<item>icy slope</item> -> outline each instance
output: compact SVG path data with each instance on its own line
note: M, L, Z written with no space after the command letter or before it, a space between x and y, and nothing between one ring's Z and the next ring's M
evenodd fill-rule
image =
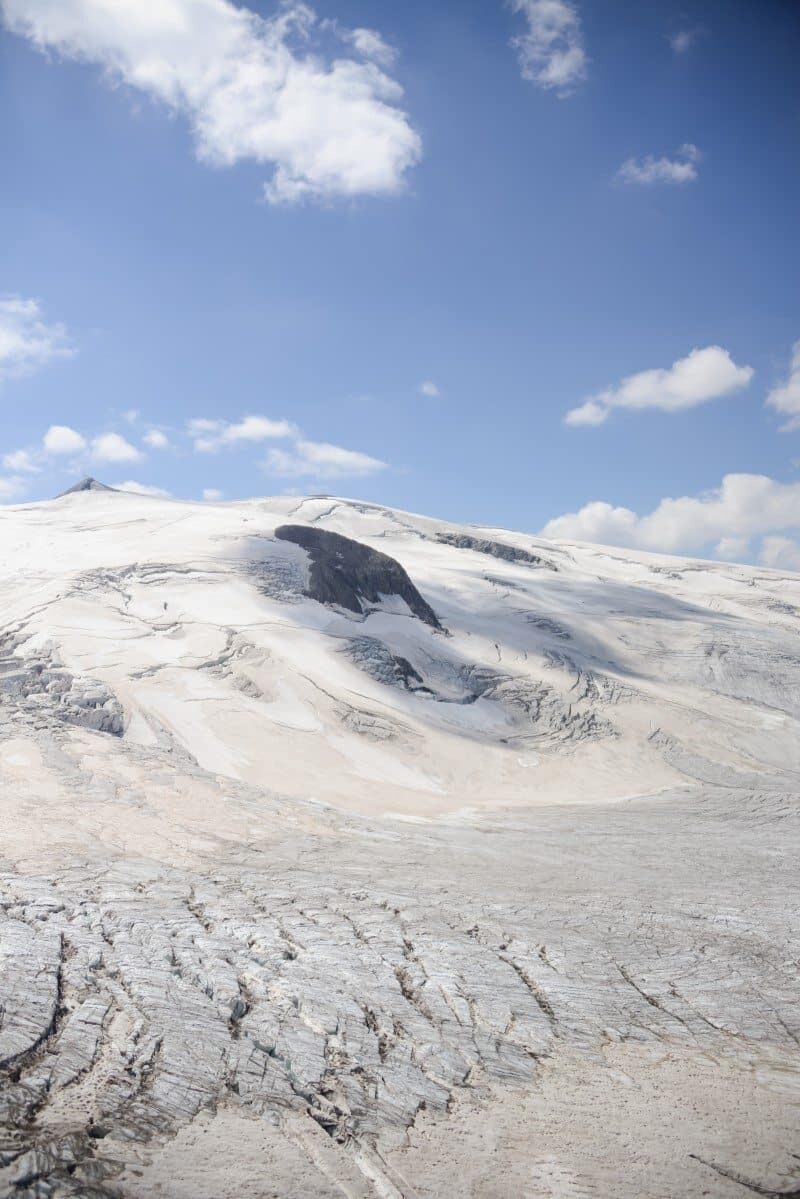
M769 1196L798 1194L800 1127L800 909L796 876L800 849L800 577L549 542L493 529L463 528L346 500L281 498L218 506L169 502L91 487L47 503L0 509L0 1198L26 1199L500 1199L734 1199L744 1188Z
M92 489L0 513L3 682L9 706L41 721L57 717L119 732L131 744L173 746L209 772L361 811L430 815L455 809L557 801L593 801L652 793L699 772L704 779L800 770L800 656L797 643L800 579L775 572L555 543L496 530L461 528L369 505L325 498L285 498L202 506ZM385 596L370 583L360 605L309 583L322 570L291 527L337 543L336 534L357 542L360 555L377 550L402 573L420 601L401 598L404 584L387 575Z

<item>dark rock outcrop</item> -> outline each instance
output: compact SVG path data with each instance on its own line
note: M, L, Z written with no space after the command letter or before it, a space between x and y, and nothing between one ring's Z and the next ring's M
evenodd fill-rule
M367 637L359 637L350 642L347 648L352 661L378 682L390 686L399 686L412 691L422 690L427 694L432 694L431 690L425 686L423 677L406 658L393 653L388 647L378 640Z
M442 625L430 605L424 600L404 569L396 560L361 543L331 531L300 525L284 525L275 530L276 538L294 543L307 551L311 560L309 584L305 594L323 604L339 606L360 615L364 613L366 606L378 604L383 596L397 595L404 600L413 614L436 630L441 629Z
M79 482L58 495L56 498L61 498L67 495L87 491L112 491L116 490L90 476L84 478Z
M535 566L548 568L553 570L557 569L551 562L529 551L504 543L460 533L438 532L435 537L438 542L458 548L468 549L514 563L523 563Z

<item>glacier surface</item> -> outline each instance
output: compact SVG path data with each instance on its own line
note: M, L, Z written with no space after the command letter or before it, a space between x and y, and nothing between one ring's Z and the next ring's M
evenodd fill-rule
M49 502L0 508L0 1194L27 1197L306 1196L405 1199L440 1196L656 1199L800 1194L800 900L800 575L651 555L445 523L361 502L315 496L197 505L88 487Z

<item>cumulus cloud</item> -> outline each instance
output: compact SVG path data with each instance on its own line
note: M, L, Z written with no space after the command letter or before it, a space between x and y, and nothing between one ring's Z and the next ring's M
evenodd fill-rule
M221 490L214 488L204 488L202 494L203 500L209 502L220 501L223 497L223 493Z
M579 14L575 6L567 0L508 0L512 10L523 16L527 24L526 32L513 39L512 44L517 51L523 77L546 89L553 89L561 98L569 95L586 76L588 63Z
M154 429L148 431L143 438L144 443L151 449L162 450L169 448L170 443L166 434L160 430Z
M99 462L133 462L141 460L143 456L139 450L118 433L110 432L98 436L92 439L91 446L92 457Z
M271 19L226 0L3 0L0 10L7 27L45 51L54 50L68 58L100 65L111 80L121 80L188 118L200 162L224 168L246 160L270 165L273 173L265 188L266 199L274 203L396 193L403 188L406 173L421 158L421 140L401 107L402 87L380 67L382 39L368 30L354 31L351 41L357 57L327 57L315 38L322 30L313 10L300 0L288 0Z
M755 372L748 366L737 366L727 351L717 345L700 349L694 349L684 358L677 360L670 368L647 370L624 378L621 383L587 399L584 403L568 412L564 420L571 426L604 424L615 407L636 410L651 409L673 412L691 408L742 389L750 383Z
M784 536L776 535L765 537L762 543L760 557L761 563L773 569L786 569L796 572L800 572L800 543Z
M84 450L87 444L86 439L78 432L70 427L61 425L53 425L47 430L42 443L43 451L49 455L61 455L78 453Z
M436 383L427 379L420 384L419 390L422 395L431 398L436 398L440 396L440 390Z
M696 180L698 176L697 165L702 157L699 149L693 143L685 143L672 159L665 157L657 158L651 155L639 160L631 158L624 162L617 173L617 179L623 183L647 186L659 184L683 184Z
M160 498L171 498L171 493L164 489L154 486L145 484L132 480L115 483L111 485L114 489L139 495Z
M266 440L287 438L297 433L295 426L285 419L275 420L259 415L250 415L235 423L196 417L188 422L187 431L192 438L195 450L206 453L214 452L222 448L244 443L256 443Z
M290 450L276 448L269 451L264 467L269 473L282 477L306 477L320 479L335 479L367 476L385 469L386 463L362 453L326 443L298 440Z
M650 514L640 515L630 509L599 501L589 503L576 512L566 514L549 521L541 533L549 538L602 543L667 553L696 553L709 550L720 558L744 558L756 555L766 565L788 566L797 547L788 534L800 534L800 483L781 483L766 476L742 473L726 475L718 488L694 497L664 498ZM757 553L753 547L754 539L763 539Z
M141 460L145 455L118 433L110 432L96 436L89 441L82 433L67 425L50 425L37 447L19 449L6 454L3 460L5 467L19 473L38 473L54 459L84 454L88 450L97 462L132 462Z
M33 372L54 359L72 356L74 352L63 324L49 324L45 322L40 306L36 300L11 296L0 300L0 380Z
M789 372L785 381L770 391L767 397L766 404L790 419L781 427L781 431L788 432L800 429L800 339L794 343Z

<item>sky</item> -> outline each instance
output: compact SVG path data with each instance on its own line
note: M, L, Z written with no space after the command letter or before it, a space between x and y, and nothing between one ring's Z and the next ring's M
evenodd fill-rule
M249 0L0 0L0 503L50 498L81 477L208 502L290 492L344 494L447 519L800 571L800 73L800 2L792 0L346 0Z

